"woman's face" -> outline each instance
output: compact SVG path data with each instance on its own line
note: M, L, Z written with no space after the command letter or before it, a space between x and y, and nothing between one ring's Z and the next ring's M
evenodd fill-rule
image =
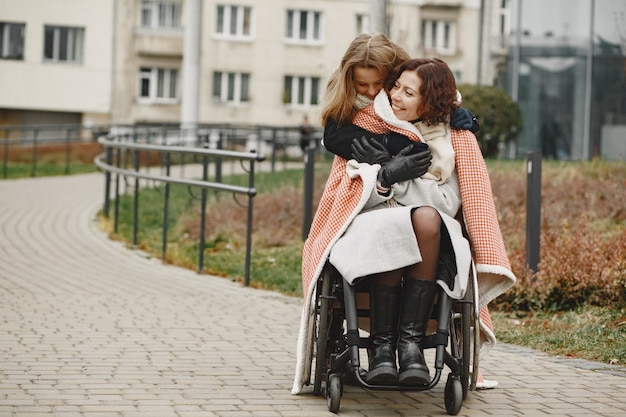
M417 113L421 98L419 92L420 87L422 82L416 72L407 70L403 72L394 84L389 94L391 99L392 109L398 119L403 120L410 121L418 119L421 116Z
M384 77L378 69L358 66L353 68L353 80L356 92L373 100L378 93L383 87L384 81Z

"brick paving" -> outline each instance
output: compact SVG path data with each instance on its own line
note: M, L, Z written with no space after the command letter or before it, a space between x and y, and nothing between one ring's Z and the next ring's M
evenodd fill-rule
M214 416L297 417L330 416L325 399L309 394L291 395L296 340L301 304L299 299L245 287L229 280L171 266L110 240L99 230L95 217L103 202L104 184L102 173L72 176L0 181L0 416L83 416L210 417ZM484 375L501 383L495 390L470 392L459 416L626 416L626 368L591 362L556 358L516 346L501 344L481 358ZM368 391L357 387L345 387L339 416L444 416L443 381L431 391L418 393Z

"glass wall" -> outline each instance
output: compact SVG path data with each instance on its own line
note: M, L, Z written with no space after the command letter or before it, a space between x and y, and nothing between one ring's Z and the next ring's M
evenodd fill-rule
M512 2L512 29L508 61L508 91L521 108L524 126L517 139L517 153L520 157L529 151L541 151L545 158L564 159L586 159L597 156L609 159L626 159L626 0L517 0Z

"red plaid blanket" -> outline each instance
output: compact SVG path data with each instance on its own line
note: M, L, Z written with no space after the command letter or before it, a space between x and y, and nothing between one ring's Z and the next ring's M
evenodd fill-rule
M452 129L452 142L455 153L455 160L462 201L463 218L472 248L474 260L478 272L479 290L481 298L481 307L486 306L489 302L512 286L515 280L505 248L498 220L487 169L475 137L470 131ZM361 177L349 178L345 170L347 161L339 157L335 157L328 181L312 223L309 235L304 246L302 264L302 282L305 295L310 285L319 276L330 251L329 244L338 238L337 234L344 231L348 220L357 206L363 190ZM364 127L378 133L384 133L385 125L374 126L370 117L366 116L370 121ZM361 111L354 120L356 124L362 123ZM415 136L411 131L401 131L405 134Z

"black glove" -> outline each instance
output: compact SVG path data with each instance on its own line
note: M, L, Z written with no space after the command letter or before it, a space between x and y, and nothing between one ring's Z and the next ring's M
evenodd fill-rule
M380 169L378 173L378 179L383 187L389 187L393 184L411 179L420 177L426 173L431 163L432 155L429 148L413 154L409 153L413 150L413 145L409 145L403 149L400 153Z
M377 164L383 165L391 160L391 155L383 145L372 138L367 138L363 135L360 140L355 137L351 146L353 158L360 162L364 162L372 165Z
M399 154L403 149L409 145L414 146L410 153L417 153L423 150L428 148L428 145L422 142L413 141L406 136L400 133L393 131L386 134L380 134L375 136L374 140L381 143L389 152L393 156Z
M457 110L451 114L450 123L452 127L458 129L469 130L473 133L476 133L479 129L478 121L476 117L468 110L462 107Z

